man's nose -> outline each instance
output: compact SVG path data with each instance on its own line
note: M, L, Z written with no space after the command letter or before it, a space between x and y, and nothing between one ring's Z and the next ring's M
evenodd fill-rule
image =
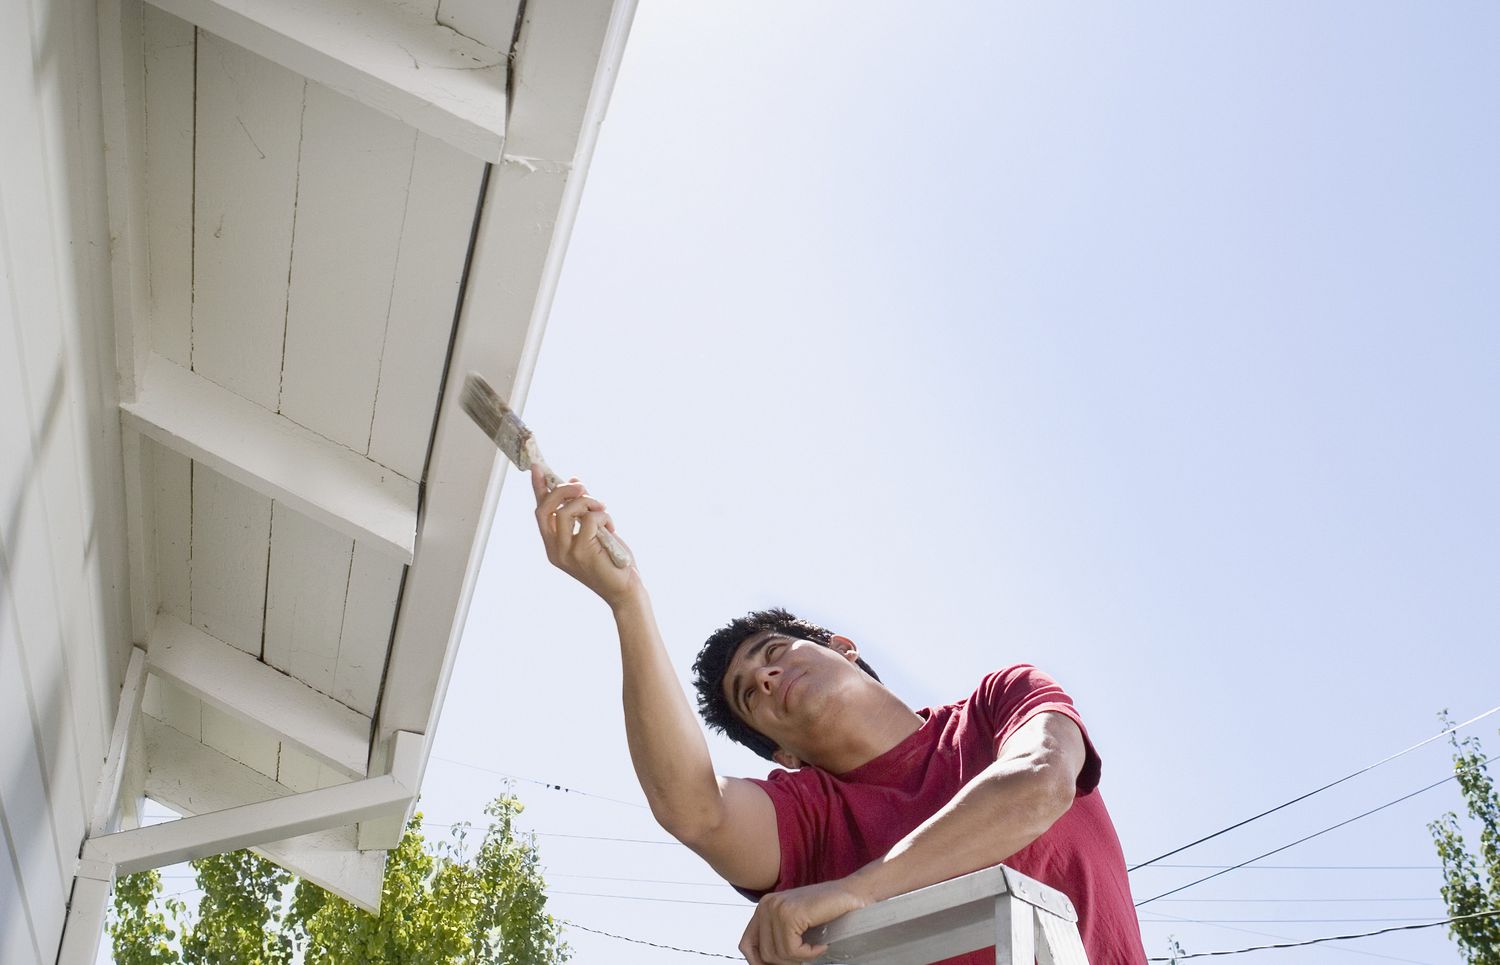
M756 686L768 692L774 687L777 677L782 673L781 668L773 665L765 665L755 670L755 682Z

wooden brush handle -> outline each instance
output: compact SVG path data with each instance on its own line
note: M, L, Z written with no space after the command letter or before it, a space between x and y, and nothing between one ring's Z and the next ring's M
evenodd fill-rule
M629 551L617 537L606 529L600 528L595 537L609 556L616 568L625 569L632 565L633 559ZM544 461L536 460L543 472L544 482L549 492L564 482Z

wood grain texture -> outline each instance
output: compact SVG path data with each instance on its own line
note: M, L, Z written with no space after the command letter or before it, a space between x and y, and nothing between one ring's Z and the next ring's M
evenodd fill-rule
M330 694L336 699L363 714L372 715L377 703L404 573L406 568L394 559L355 543L344 608L338 660Z
M405 125L314 83L307 88L296 227L293 244L280 408L283 415L355 451L367 452L394 272L412 166L415 132Z
M290 71L204 32L198 33L195 181L192 365L195 372L275 412L279 394L286 310L287 283L297 191L297 172L304 80Z
M191 622L209 634L259 658L261 653L272 501L199 464L194 467L192 485Z
M437 401L455 317L460 286L472 226L479 205L483 165L442 142L421 134L417 139L379 375L379 387L368 438L369 457L415 481L421 478L435 421Z
M153 350L185 367L191 365L193 263L194 119L196 30L192 25L146 4L143 9L145 73L145 187L149 277L150 344Z
M273 511L269 580L266 598L266 621L263 657L265 662L325 694L332 693L338 657L346 591L349 584L353 541L277 503Z

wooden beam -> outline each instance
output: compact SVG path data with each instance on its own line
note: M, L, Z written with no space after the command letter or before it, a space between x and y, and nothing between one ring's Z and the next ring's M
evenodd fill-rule
M146 796L179 814L190 815L226 809L247 803L290 795L293 791L152 717L142 714L147 766L144 787ZM351 825L259 845L253 849L262 856L373 913L378 913L386 856L384 850L357 851L355 828Z
M506 132L507 51L492 49L437 22L429 11L425 15L413 4L364 0L182 0L150 0L156 6L225 39L487 161L498 161Z
M229 644L164 613L159 615L148 649L148 670L241 720L266 730L312 757L354 777L365 777L368 758L371 720L299 680L277 670Z
M96 835L114 830L117 826L122 790L126 783L127 761L133 751L132 742L138 735L136 720L144 694L146 671L146 653L137 646L132 651L122 687L108 752L96 788L89 834Z
M155 354L148 357L137 400L120 404L130 427L259 493L288 504L293 509L401 561L410 562L414 552L418 491L416 483L249 401Z
M517 408L524 400L600 123L611 92L636 0L592 0L586 3L530 4L523 32L559 38L575 27L565 69L537 74L539 88L519 87L513 105L527 119L508 132L536 144L571 146L565 162L510 159L490 170L462 310L428 467L427 492L415 561L408 575L393 642L377 724L376 760L385 752L384 743L398 730L432 734L451 670L498 496L503 467L492 445L476 431L458 406L459 385L468 370L482 371ZM361 827L361 847L391 847L401 827L393 822L381 832ZM522 109L534 96L547 110Z

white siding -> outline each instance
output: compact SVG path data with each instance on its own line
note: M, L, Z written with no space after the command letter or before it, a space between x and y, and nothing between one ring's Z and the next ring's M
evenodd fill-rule
M8 137L0 158L0 724L0 959L9 964L54 961L75 859L84 834L129 646L119 438L115 404L96 30L93 0L0 0L0 127Z

